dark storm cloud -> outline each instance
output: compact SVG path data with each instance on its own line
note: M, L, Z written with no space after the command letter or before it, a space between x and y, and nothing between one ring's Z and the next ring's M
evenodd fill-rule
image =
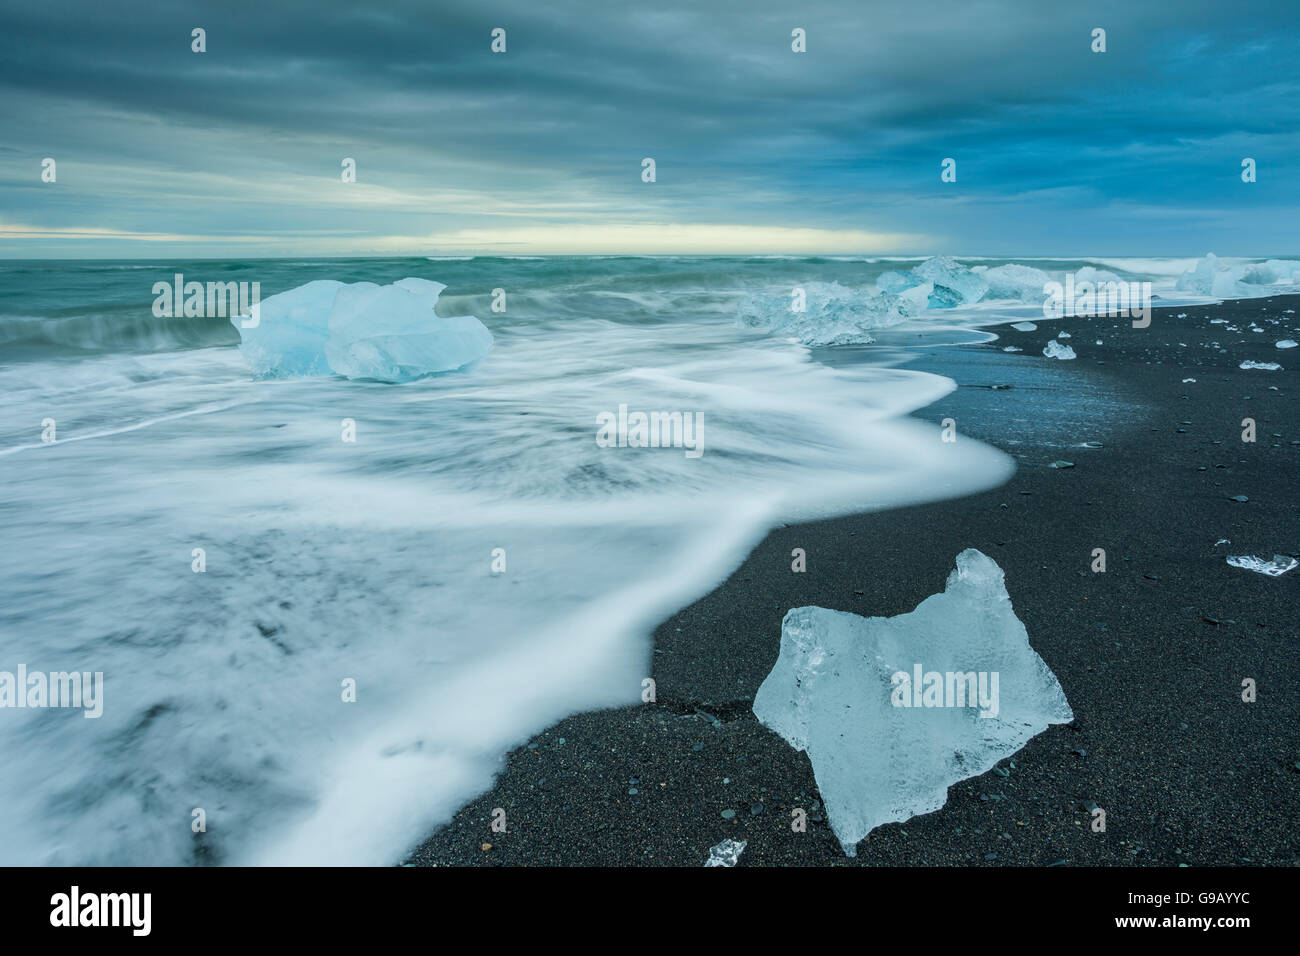
M1300 152L1295 63L1300 47L1295 16L1276 3L1090 4L1068 9L1042 2L829 3L709 2L635 5L573 1L545 3L132 3L117 9L90 3L5 4L0 34L1 222L48 230L81 228L200 237L292 236L304 251L320 236L426 236L533 224L704 223L922 234L939 250L976 252L1272 253L1290 236ZM357 158L361 191L334 190L342 156ZM60 161L58 193L38 182L44 155ZM1245 188L1237 172L1248 154L1260 162L1260 181ZM655 157L660 179L652 188L639 181L641 157ZM958 159L958 184L940 184L939 161ZM508 30L508 53L488 51L493 27ZM1090 30L1106 28L1108 52L1090 53ZM808 54L790 52L793 27L808 31ZM189 51L193 27L207 30L207 53ZM61 239L4 241L7 254Z

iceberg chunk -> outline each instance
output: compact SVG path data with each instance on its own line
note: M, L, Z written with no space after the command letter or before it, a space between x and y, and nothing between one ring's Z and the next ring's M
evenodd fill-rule
M979 551L970 548L959 555L944 592L927 598L912 612L889 618L871 618L815 607L792 608L783 621L779 658L757 693L752 709L761 722L808 755L833 829L847 855L855 856L857 844L874 828L942 808L951 784L983 773L1052 724L1069 722L1074 717L1056 677L1029 644L1025 628L1014 613L999 565Z
M929 297L930 306L936 308L946 308L978 302L989 289L989 283L983 274L977 273L946 256L938 256L927 260L914 268L913 274L932 283L934 287Z
M325 355L325 345L329 336L328 321L334 298L345 283L333 280L318 280L262 300L252 311L253 318L232 317L231 322L239 329L241 337L240 351L257 375L267 377L286 377L328 375L330 371Z
M872 330L898 325L923 312L932 287L928 282L905 290L899 294L847 287L835 282L819 283L805 285L805 311L794 312L789 294L750 294L738 306L738 320L741 325L795 338L809 346L869 344L875 341Z
M257 324L248 329L238 317L231 320L241 333L240 350L258 375L280 377L340 374L349 378L399 382L465 367L483 358L493 346L492 334L473 316L443 318L433 311L444 284L412 277L383 286L367 282L350 284L321 279L265 299L258 307Z
M1266 370L1281 370L1282 366L1278 363L1274 362L1258 362L1251 360L1244 360L1239 364L1239 368L1245 370L1255 369Z
M1062 360L1071 360L1077 358L1076 354L1072 348L1054 339L1048 342L1041 353L1046 357L1055 358Z
M1274 554L1272 561L1250 555L1242 556L1230 556L1226 558L1227 563L1232 566L1250 570L1270 576L1278 577L1293 569L1300 563L1296 559L1286 555Z
M1045 272L1032 267L1016 264L1009 264L989 269L982 274L989 285L987 299L1012 299L1024 302L1042 301L1046 296L1045 287L1051 280Z
M709 856L703 866L708 867L734 867L738 861L746 846L748 841L738 841L728 838L710 848Z
M876 287L878 291L893 293L900 293L919 284L922 280L910 273L905 273L892 270L882 273L876 280Z

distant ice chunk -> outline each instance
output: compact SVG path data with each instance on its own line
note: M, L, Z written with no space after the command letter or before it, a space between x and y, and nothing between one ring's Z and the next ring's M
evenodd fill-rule
M929 305L934 308L946 308L978 302L989 290L989 283L983 274L977 273L946 256L938 256L927 260L913 269L913 274L934 284L929 297Z
M775 294L751 293L739 304L737 316L741 325L795 338L809 346L832 346L871 343L875 341L873 331L902 323L926 310L931 284L925 283L894 293L847 287L835 282L815 282L804 285L804 312L794 312L794 301L788 292Z
M1275 577L1280 576L1293 569L1300 563L1294 558L1285 555L1275 554L1271 562L1255 556L1230 556L1226 558L1227 563L1232 566L1242 568Z
M348 284L331 280L318 280L261 301L255 327L245 328L240 317L231 318L241 335L240 350L258 375L284 377L340 374L349 378L401 382L465 367L485 357L494 343L490 331L473 316L441 318L433 308L445 285L425 279L406 278L385 286L367 282Z
M1056 340L1052 340L1047 343L1042 352L1043 355L1050 358L1056 358L1062 360L1071 360L1077 358L1076 354L1070 346L1063 344Z
M1038 328L1036 324L1028 321L1013 323L1010 328L1023 332L1034 331Z
M747 841L738 841L728 838L710 849L708 858L704 864L705 867L731 867L735 866L747 845Z
M1122 281L1116 273L1091 266L1083 266L1075 275L1075 286L1086 282L1095 285L1109 282L1116 283Z
M1279 349L1289 349L1297 347L1298 343L1294 340L1288 339L1284 339L1275 343L1275 347Z
M1009 264L988 269L981 274L988 284L987 299L1014 299L1024 302L1042 301L1046 295L1044 288L1051 280L1047 274L1036 268L1017 264Z
M1210 253L1197 262L1196 266L1181 275L1175 285L1176 290L1223 299L1252 296L1259 290L1244 287L1238 278L1247 271L1239 268L1235 270L1221 264L1214 254Z
M1262 363L1251 360L1245 360L1240 363L1239 368L1245 370L1253 369L1270 370L1281 370L1282 368L1279 363L1271 362Z
M1002 351L1010 353L1013 352L1020 352L1024 350L1014 346L1007 346L1002 349Z
M784 617L779 658L757 693L753 709L758 719L797 749L808 753L832 828L848 856L856 855L856 844L877 826L940 809L952 784L983 773L1051 724L1069 722L1074 717L1056 677L1029 644L1026 630L1015 615L998 564L977 550L961 552L943 593L926 598L913 612L890 618L872 618L816 607L795 608Z

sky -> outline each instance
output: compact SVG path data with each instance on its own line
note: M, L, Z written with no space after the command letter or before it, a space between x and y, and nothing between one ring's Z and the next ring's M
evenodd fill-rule
M1300 252L1300 5L1293 0L1058 3L1045 0L788 1L432 0L405 2L123 0L119 3L0 0L0 258L204 257L541 254L865 254L1005 256L1294 256ZM1257 181L1242 182L1242 159L1255 159ZM192 51L194 28L206 31L206 53ZM1092 52L1094 28L1105 29L1106 52ZM947 158L956 160L956 182L940 179ZM345 158L355 160L356 182L342 181ZM496 28L505 30L505 53L491 50ZM792 50L794 29L806 34L806 53ZM655 161L655 182L642 181L645 158ZM54 160L55 182L41 180L46 158Z

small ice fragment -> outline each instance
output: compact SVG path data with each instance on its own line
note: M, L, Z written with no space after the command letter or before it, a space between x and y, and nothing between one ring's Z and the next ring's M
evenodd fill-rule
M1177 319L1182 319L1187 317L1187 313L1181 313L1176 316Z
M1186 378L1182 380L1182 383L1195 383L1197 379L1193 378Z
M1251 360L1246 360L1240 363L1239 368L1244 370L1249 369L1276 370L1281 370L1282 368L1279 363L1275 363L1271 362L1267 363L1256 362Z
M1210 324L1227 324L1227 320L1223 319L1212 319Z
M1051 463L1049 467L1056 469L1066 469L1075 467L1074 463L1072 462L1061 460L1056 460Z
M1230 543L1230 539L1223 538L1216 541L1214 546L1216 547L1223 544Z
M1057 339L1068 339L1072 337L1068 332L1061 331L1058 335Z
M1095 344L1099 346L1103 344L1103 340L1097 340L1096 339Z
M1071 360L1076 358L1076 354L1070 346L1064 345L1055 340L1051 340L1044 348L1042 353L1045 357L1056 358L1062 360Z
M1020 352L1024 350L1014 346L1007 346L1002 349L1002 351L1010 353L1011 352Z
M735 866L747 844L747 841L738 841L728 838L710 849L709 856L704 865L706 867L731 867Z
M1297 347L1298 343L1294 340L1288 339L1283 339L1274 344L1277 349L1288 349Z
M1051 724L1069 722L1074 717L1056 676L1031 646L1024 626L1014 613L1000 566L976 549L961 551L943 592L927 598L911 613L875 619L818 607L794 608L784 618L778 659L756 694L752 710L761 722L809 757L830 823L847 856L855 856L858 842L877 826L937 810L946 803L948 786L989 770Z
M1026 321L1012 324L1011 328L1021 332L1035 331L1037 328L1037 324Z
M1285 555L1275 554L1272 561L1253 556L1229 556L1226 560L1229 565L1250 570L1270 576L1277 577L1295 568L1300 562L1295 559Z

